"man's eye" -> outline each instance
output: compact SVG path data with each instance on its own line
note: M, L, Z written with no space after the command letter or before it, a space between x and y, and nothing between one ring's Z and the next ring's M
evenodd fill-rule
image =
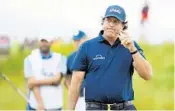
M109 22L112 20L108 19L106 20Z
M114 23L118 23L120 22L116 20L115 22L114 20Z

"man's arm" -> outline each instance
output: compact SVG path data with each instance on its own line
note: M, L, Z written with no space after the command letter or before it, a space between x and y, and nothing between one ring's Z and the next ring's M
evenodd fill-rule
M60 84L61 79L61 75L58 73L57 72L56 76L48 79L42 80L36 80L35 77L32 77L29 79L28 80L27 84L28 82L28 86L32 91L33 89L33 92L37 101L38 105L38 110L44 110L44 106L41 95L40 94L39 86L44 85L56 85Z
M69 89L71 82L71 80L72 76L67 74L65 77L64 84L67 89Z
M37 102L38 106L37 105L37 110L44 110L44 106L41 95L40 94L40 90L38 86L36 86L31 89L33 92ZM31 77L27 80L30 81L30 79L33 79L33 77Z
M50 85L59 85L61 81L62 77L60 73L57 73L54 77L46 79L40 80L36 80L36 78L31 78L28 82L28 86L29 88L33 88L35 86Z
M27 84L33 77L32 72L32 68L29 60L28 59L27 57L24 61L24 74L27 81ZM36 100L38 104L37 109L40 110L44 110L44 106L42 100L42 98L40 94L39 87L33 87L33 92L35 96Z
M69 90L68 97L68 110L74 110L78 99L80 94L80 90L82 85L82 81L84 80L85 74L87 72L88 66L87 51L87 44L85 43L83 43L80 47L77 53L73 62L72 68L73 72L72 76L71 83Z
M147 60L145 60L142 50L136 42L132 40L127 31L122 31L118 36L121 41L121 44L131 52L131 53L136 51L137 50L138 52L132 55L133 61L133 65L136 70L141 78L146 79L144 80L148 80L151 79L152 75L152 70L151 66Z
M134 46L136 46L130 51L132 52L136 50L138 51L137 53L132 55L133 59L133 65L135 69L139 75L139 76L145 80L150 80L152 76L152 68L150 64L145 58L143 51L140 47L136 42L134 42Z
M152 68L149 62L142 57L140 53L137 52L136 54L132 55L133 59L134 60L133 65L137 72L138 72L139 76L145 80L150 80L152 76Z
M83 71L73 71L73 74L70 87L69 89L68 98L68 107L67 105L68 110L74 110L78 99L80 94L80 90L82 83L83 79L84 81L85 72Z

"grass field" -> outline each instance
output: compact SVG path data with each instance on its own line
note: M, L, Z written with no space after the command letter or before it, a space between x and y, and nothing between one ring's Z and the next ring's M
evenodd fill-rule
M153 79L149 81L145 81L140 78L137 74L134 74L134 84L133 82L135 93L135 99L134 103L139 110L173 110L174 108L174 44L173 44L163 43L165 44L158 45L154 45L142 44L140 45L144 50L147 60L149 60L152 65L153 69ZM0 71L4 72L10 79L15 85L25 92L25 83L23 73L23 61L26 56L30 51L28 50L21 52L20 53L18 49L14 49L17 51L15 52L14 52L10 55L8 60L0 61ZM24 110L25 108L26 103L24 99L9 86L7 82L1 79L0 80L0 110L13 110L11 109L20 110ZM52 48L53 51L59 52L67 56L70 53L74 50L74 47L70 44L63 44L58 46L58 44L54 44ZM67 102L66 100L67 98L67 91L65 88L64 93L64 109Z

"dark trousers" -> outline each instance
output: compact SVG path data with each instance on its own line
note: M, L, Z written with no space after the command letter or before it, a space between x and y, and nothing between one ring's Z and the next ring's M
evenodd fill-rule
M124 105L121 107L112 106L108 107L108 105L104 105L97 103L86 103L86 110L135 110L136 111L136 109L134 105L133 104L129 105Z
M26 110L29 111L35 111L37 110L33 108L29 105L31 104L27 104ZM56 109L48 110L49 111L61 111L62 109L63 108L60 108ZM47 110L46 110L46 111L47 111Z

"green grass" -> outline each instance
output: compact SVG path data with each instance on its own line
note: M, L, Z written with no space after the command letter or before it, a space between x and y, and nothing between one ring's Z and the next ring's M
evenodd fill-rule
M145 81L142 79L136 74L134 74L133 81L134 79L133 84L135 92L135 99L134 103L139 110L173 110L174 108L174 51L174 44L168 44L166 43L161 45L157 45L141 44L141 46L144 50L145 56L146 54L146 59L152 64L153 70L153 76L152 80L148 81ZM10 79L14 84L25 92L25 83L23 73L23 61L25 57L29 54L29 50L25 50L25 51L20 53L18 52L14 52L10 55L8 60L0 62L0 71L4 72ZM0 80L0 110L13 110L11 109L19 110L23 110L25 109L25 105L26 103L24 99L9 86L7 82L1 79ZM59 52L67 56L70 53L74 50L74 48L72 44L63 44L59 45L55 44L52 48L53 51ZM65 88L64 93L64 108L65 108L67 101L67 91Z

